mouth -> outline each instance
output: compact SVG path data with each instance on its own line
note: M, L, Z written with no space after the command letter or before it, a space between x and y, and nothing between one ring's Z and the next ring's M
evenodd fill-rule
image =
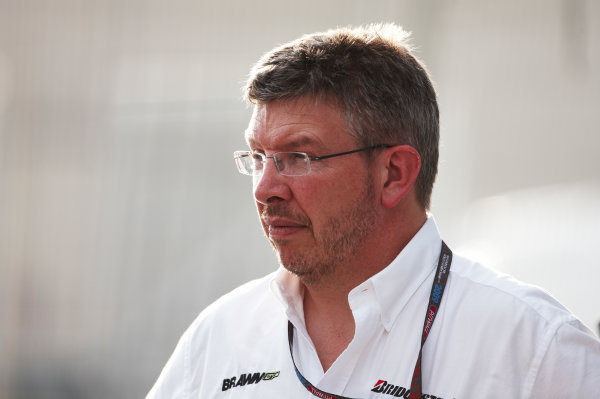
M278 217L264 217L263 221L269 238L273 240L280 240L289 238L294 235L298 233L307 229L307 226L299 222L294 221L289 219Z

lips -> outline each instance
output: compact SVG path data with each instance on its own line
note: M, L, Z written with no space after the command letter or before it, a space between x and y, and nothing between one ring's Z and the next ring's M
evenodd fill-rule
M278 217L263 217L263 222L266 226L269 238L273 239L273 240L289 238L295 234L304 230L308 227L307 226L299 222L290 219Z

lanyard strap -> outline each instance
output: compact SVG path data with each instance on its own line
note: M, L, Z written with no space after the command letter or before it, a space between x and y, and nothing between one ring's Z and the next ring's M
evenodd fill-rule
M421 360L423 347L430 331L440 306L444 290L446 285L452 260L452 252L442 240L442 247L434 280L432 286L429 302L425 318L418 358L415 367L413 374L409 399L420 399L422 395ZM317 388L302 375L296 365L293 355L293 324L288 320L288 339L291 357L297 377L304 387L315 396L324 399L353 399L344 396L327 393Z
M440 306L448 277L452 259L452 252L442 240L442 247L435 277L433 282L423 328L421 343L418 357L413 374L410 391L409 399L420 399L422 395L422 385L421 368L423 347L430 331Z

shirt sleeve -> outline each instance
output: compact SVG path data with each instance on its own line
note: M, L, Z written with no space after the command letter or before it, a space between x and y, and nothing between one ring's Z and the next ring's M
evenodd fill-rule
M533 386L530 399L550 398L594 398L600 396L600 340L585 326L579 320L573 320L560 326L550 342L545 355L541 362L538 374Z
M146 397L146 399L171 399L188 398L189 367L189 330L183 334L176 347L173 353L164 367L158 379Z

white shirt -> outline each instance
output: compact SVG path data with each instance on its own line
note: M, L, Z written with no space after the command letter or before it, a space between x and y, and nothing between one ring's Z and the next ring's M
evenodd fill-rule
M294 324L294 358L302 376L323 391L352 398L370 398L407 397L418 353L426 310L441 247L441 240L434 221L430 217L424 226L389 266L351 291L348 299L355 319L355 336L346 349L325 373L305 327L302 304L303 290L298 278L281 269L261 279L250 282L222 297L203 311L184 334L147 398L315 398L301 384L296 376L290 355L287 334L288 319ZM600 342L591 331L549 295L538 288L524 284L454 254L449 277L440 308L423 350L422 377L424 398L462 399L467 398L600 398Z

